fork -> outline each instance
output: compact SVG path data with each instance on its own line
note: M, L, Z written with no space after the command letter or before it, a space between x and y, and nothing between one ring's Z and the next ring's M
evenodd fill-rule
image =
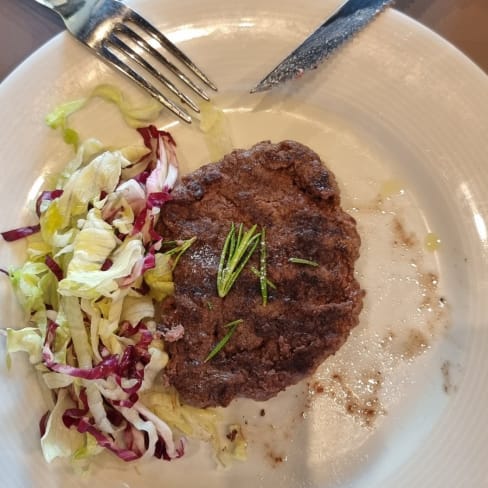
M132 27L134 27L173 56L209 87L213 90L218 89L201 70L174 44L139 14L118 0L35 0L39 3L55 11L63 20L68 31L81 42L90 48L105 61L123 73L154 97L164 106L187 123L191 123L192 119L185 109L166 96L146 78L120 57L121 53L145 72L163 84L179 101L198 113L200 108L192 99L184 93L154 65L154 61L164 67L202 98L208 101L209 97L203 88L196 84L177 66L153 46ZM151 62L146 58L153 58ZM141 50L146 56L141 55ZM136 45L140 52L135 49Z

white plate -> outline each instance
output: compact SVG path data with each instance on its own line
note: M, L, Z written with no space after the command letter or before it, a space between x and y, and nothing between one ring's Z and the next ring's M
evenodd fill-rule
M212 76L221 90L215 101L227 111L234 145L244 147L263 139L295 138L313 147L336 173L343 191L343 204L357 219L364 243L357 273L368 293L361 323L345 347L320 369L312 383L300 385L264 405L238 400L229 411L229 416L247 422L250 460L226 470L216 469L208 448L193 442L186 459L170 464L156 461L138 466L120 464L107 456L83 477L61 462L47 467L40 452L36 423L43 412L42 396L24 358L15 358L11 372L0 365L0 478L2 488L55 487L258 486L423 487L488 486L486 410L488 406L488 327L488 233L486 222L488 215L486 155L488 136L488 80L481 70L436 35L394 11L388 11L320 69L272 95L249 97L246 91L295 46L337 5L337 1L323 2L316 0L168 1L142 0L131 3L176 41ZM2 228L8 229L33 219L25 205L42 183L46 173L56 170L69 153L55 134L43 126L43 116L58 102L81 96L97 83L114 81L135 96L137 92L68 36L60 35L32 56L0 86L2 112L0 157L3 167L1 201ZM115 109L95 101L75 122L83 136L97 135L109 144L123 143L133 135L120 123ZM171 126L178 143L185 171L206 161L205 141L197 132L163 118L159 124ZM1 327L19 325L19 314L5 279L0 284ZM22 245L0 245L0 267L20 260ZM437 252L428 252L422 242L429 231L442 240Z

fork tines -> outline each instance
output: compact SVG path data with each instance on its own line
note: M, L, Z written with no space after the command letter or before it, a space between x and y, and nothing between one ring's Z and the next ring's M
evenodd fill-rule
M99 53L103 58L125 74L154 97L163 105L187 123L191 123L191 117L186 110L166 96L143 76L137 72L114 52L113 48L123 54L161 83L184 104L196 112L200 111L198 106L190 97L186 95L169 79L146 58L150 58L166 68L182 82L190 88L203 99L208 101L209 97L205 90L195 83L173 63L146 40L137 32L127 25L128 22L133 23L141 32L146 34L156 41L181 63L194 73L200 80L213 90L218 89L208 78L183 52L139 14L131 10L124 19L125 23L118 23L107 38L103 42L99 49ZM144 57L128 44L126 40L142 49L148 56Z

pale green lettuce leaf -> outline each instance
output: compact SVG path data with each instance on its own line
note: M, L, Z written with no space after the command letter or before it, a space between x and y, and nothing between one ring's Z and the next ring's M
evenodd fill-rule
M73 455L73 460L77 461L78 460L84 460L92 457L97 455L105 449L99 445L95 437L88 433L85 433L85 441L84 445L77 450Z
M94 157L103 152L104 148L103 144L98 140L93 138L89 138L82 143L79 147L74 158L66 165L58 176L56 183L56 188L63 188L68 180L76 170L90 162ZM41 204L41 212L44 210Z
M203 409L181 404L177 393L173 389L164 391L159 388L153 388L141 394L140 401L171 427L178 430L188 436L212 443L217 461L224 466L230 465L233 460L245 460L247 455L247 444L242 434L240 425L229 425L229 431L236 430L237 434L234 442L230 442L226 436L227 432L222 432L219 427L220 417L217 410L210 408Z
M130 164L119 152L111 152L107 151L94 158L90 163L74 172L64 186L63 193L60 197L52 202L40 218L42 237L47 243L60 248L69 244L74 237L76 230L70 225L73 217L80 217L87 212L89 204L100 196L101 192L112 193L117 186L123 165ZM58 239L63 235L67 237L61 243ZM66 230L67 226L71 229Z
M26 313L30 314L37 311L45 310L45 306L44 302L45 294L42 287L41 278L47 273L51 272L45 263L39 263L27 261L24 265L10 272L9 274L11 282L20 304Z
M160 253L155 256L156 260L156 264L154 268L147 270L144 274L144 280L149 287L150 290L149 295L157 301L161 301L168 296L172 295L174 292L174 285L172 275L172 267L170 255Z
M107 416L104 404L103 403L103 398L95 383L91 381L83 380L83 383L86 389L87 399L88 405L96 425L102 432L112 434L114 433L114 429Z
M122 167L130 163L122 156L120 152L114 152L106 151L97 156L87 165L75 171L64 186L63 193L57 201L61 215L65 218L65 226L69 221L69 217L74 216L81 215L87 211L88 204L103 192L110 193L114 191L119 181Z
M90 96L91 97L99 97L109 102L113 103L118 107L126 122L133 127L140 127L148 124L157 118L161 110L161 105L155 100L151 98L147 98L143 104L138 106L127 100L122 91L114 85L102 84L95 87Z
M167 353L163 349L164 347L162 343L157 343L160 341L153 341L150 346L148 350L150 354L150 360L148 364L144 367L144 379L140 390L141 392L149 390L152 387L157 376L166 366L168 362L169 358Z
M133 230L134 214L132 209L128 203L122 198L120 210L117 217L113 219L112 224L117 230L123 234L131 234Z
M81 304L81 308L86 315L90 321L90 325L89 329L90 333L90 343L91 345L93 358L98 362L102 361L102 357L99 351L99 332L101 317L101 312L98 306L96 301L89 300L85 299L81 299L80 304Z
M134 218L134 212L128 201L124 198L123 193L117 190L117 191L106 196L103 200L93 203L96 207L101 209L103 218L109 218L113 227L114 227L121 233L126 235L131 234L133 228Z
M29 360L31 364L36 364L40 362L42 358L43 337L39 329L35 327L27 327L19 330L9 329L6 330L7 338L7 352L10 354L16 352L26 352L29 356Z
M204 101L200 105L200 128L204 135L209 152L211 161L218 161L226 154L232 151L233 146L229 125L224 112L212 103Z
M68 102L60 105L47 115L45 119L47 125L54 129L60 129L62 133L63 138L66 143L72 145L77 148L79 141L79 136L76 131L68 126L68 117L72 114L81 109L86 103L88 99L81 99Z
M44 241L51 247L55 249L59 249L64 248L72 242L77 232L77 229L73 228L65 230L71 216L63 214L59 204L59 199L52 202L44 213L40 215L41 235Z
M27 260L32 261L44 262L46 256L52 252L52 247L43 240L39 232L26 238L27 244Z
M56 362L66 364L67 362L67 349L71 342L71 334L70 325L63 314L58 314L56 318L56 322L58 325L56 332L54 344L52 349L54 355L54 359Z
M66 278L59 282L58 292L62 295L69 296L77 296L81 298L95 299L101 296L110 297L120 288L116 280L130 275L132 269L139 259L143 258L145 250L142 242L136 239L124 241L120 247L115 251L111 257L113 264L108 270L91 270L85 271L78 269L70 272L69 268Z
M62 135L65 142L72 145L77 149L79 144L79 135L68 123L69 117L84 107L93 98L98 97L110 103L114 103L119 109L127 124L133 127L141 127L147 125L153 121L158 117L161 110L161 106L157 101L152 98L147 98L142 104L137 105L127 100L122 91L114 85L106 84L96 85L88 97L64 103L56 107L46 116L45 120L48 126L52 128L61 130Z
M61 306L64 312L73 344L79 367L88 369L92 367L92 359L91 348L83 317L79 299L75 297L63 297L61 301Z
M150 149L143 145L131 145L120 148L119 150L123 157L132 163L136 163L149 153Z
M48 388L54 390L66 387L70 385L74 382L74 377L62 373L52 372L47 372L42 374L42 378Z
M62 420L62 416L67 409L77 407L70 398L66 390L62 388L59 392L56 404L54 408L50 414L47 422L45 434L41 437L41 447L45 460L49 463L58 457L70 457L79 449L84 445L84 435L80 434L74 429L70 429L66 428Z
M135 326L142 320L154 317L155 313L155 309L153 301L150 296L126 296L124 300L120 320L121 322L126 321Z
M169 425L177 429L187 435L204 440L211 440L218 442L219 437L217 429L217 423L219 419L217 412L213 408L201 409L180 403L178 395L172 390L168 392L159 391L155 389L143 393L140 400L152 411L159 417L166 421Z
M56 276L50 271L43 274L40 278L38 284L39 287L42 292L43 300L45 304L50 305L54 309L58 309L58 302L59 298L57 292L58 280Z
M75 100L68 102L62 104L58 106L44 118L48 126L54 129L60 128L64 128L66 126L67 118L71 115L79 110L86 104L87 100L86 98L83 99Z
M76 236L73 243L73 255L67 269L67 278L77 273L87 273L95 271L99 271L101 267L117 245L117 239L115 236L113 228L102 219L100 210L93 208L88 212L87 217L81 230Z
M102 322L100 330L100 337L106 346L112 354L121 354L123 351L122 345L116 333L118 330L121 320L121 316L126 295L129 291L129 287L118 292L117 296L112 299L110 306L106 314L107 320Z

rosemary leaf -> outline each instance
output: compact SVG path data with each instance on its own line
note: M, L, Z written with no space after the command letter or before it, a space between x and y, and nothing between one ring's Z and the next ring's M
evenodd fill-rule
M177 246L181 244L181 241L173 240L171 241L165 241L161 242L161 246Z
M196 240L196 236L192 238L187 240L181 241L180 240L181 244L177 246L172 249L165 252L166 255L171 256L176 255L173 259L173 264L172 269L174 270L180 258Z
M238 325L243 322L243 319L238 319L224 325L223 327L225 328L229 328L234 327Z
M305 259L292 257L288 261L295 264L301 264L316 267L320 266L319 265L317 262Z
M226 272L226 266L227 254L231 255L235 247L235 227L233 222L231 228L225 240L219 263L217 278L217 284L219 295L221 291L219 283L222 283L224 280Z
M232 223L231 228L225 240L219 263L217 278L217 288L219 297L223 298L227 295L246 264L254 252L260 239L261 233L256 233L257 226L255 225L245 233L241 223L236 236L236 226Z
M239 319L224 325L224 328L228 328L230 330L226 334L217 344L207 356L203 362L207 362L217 355L225 346L235 332L238 325L244 321L241 319Z
M238 236L236 241L235 228L234 224L233 222L231 226L230 241L229 246L230 246L229 250L228 255L231 256L234 254L236 246L236 242L239 242L240 242L240 237ZM242 233L242 223L239 228L239 233Z

